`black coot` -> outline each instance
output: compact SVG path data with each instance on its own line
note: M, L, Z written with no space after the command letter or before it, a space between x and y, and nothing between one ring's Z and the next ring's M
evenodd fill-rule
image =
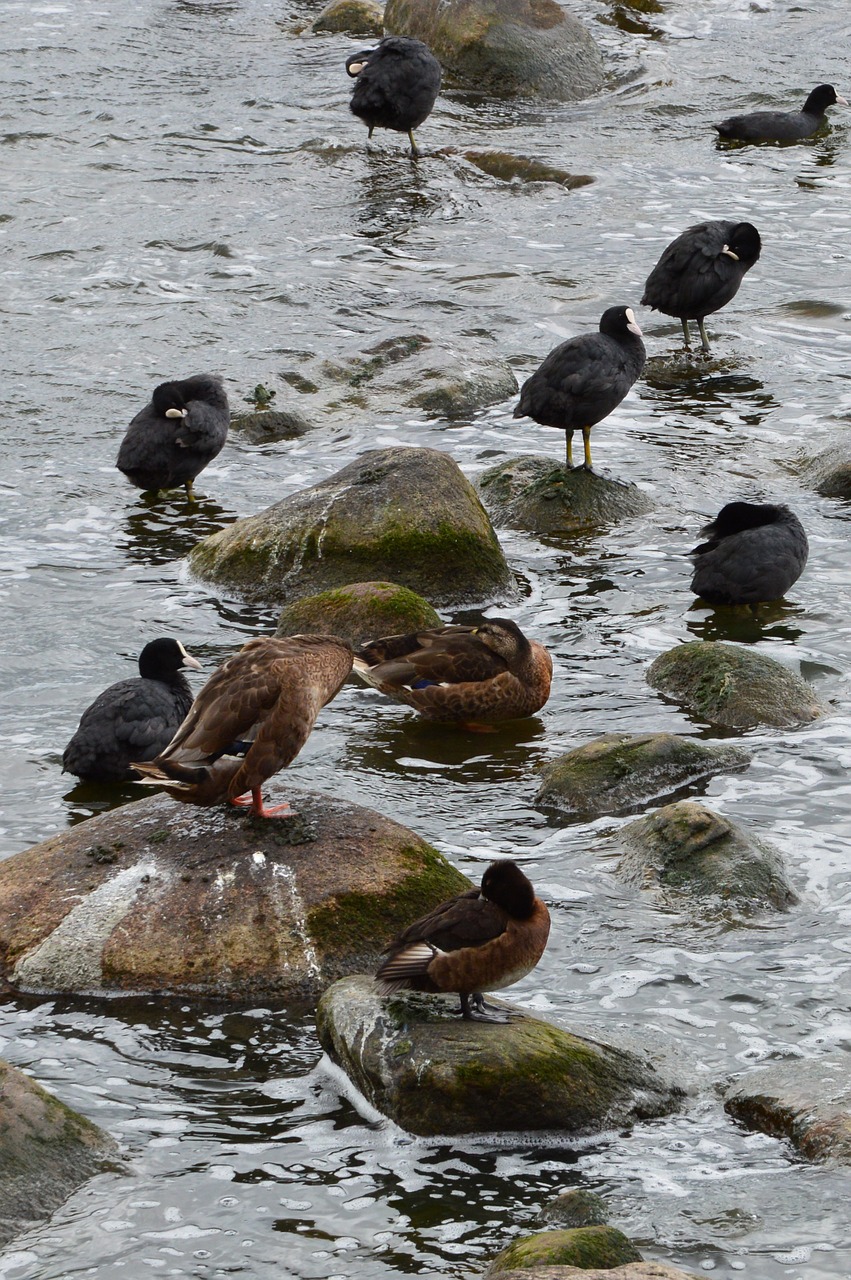
M412 38L391 36L382 39L376 48L359 52L346 59L346 71L355 80L350 105L350 110L368 125L370 139L375 128L384 128L408 134L413 157L419 154L412 131L423 123L433 108L441 83L441 66L424 43Z
M625 396L643 368L646 354L639 327L630 307L618 306L607 309L601 317L598 333L584 334L566 341L552 350L534 374L523 384L514 417L530 417L538 423L562 429L566 432L567 468L572 468L572 438L575 428L582 431L584 446L584 469L591 471L590 431L594 425L609 415Z
M724 506L715 519L700 531L710 539L690 552L696 566L690 589L710 605L756 604L780 599L802 573L808 559L808 542L805 531L795 514L785 505L733 502Z
M221 450L227 437L229 422L229 406L221 378L216 375L200 374L182 380L163 383L155 388L151 402L133 418L122 441L116 464L132 483L141 489L151 491L184 486L189 500L194 497L192 485L195 478Z
M695 225L689 228L668 245L647 279L641 302L653 309L681 319L686 349L690 349L688 320L697 320L705 354L710 348L704 325L704 317L722 308L736 295L745 274L760 257L761 241L757 229L750 223L719 220Z
M119 681L105 689L84 712L77 730L63 752L63 770L86 780L109 782L136 779L139 775L129 767L133 760L151 760L166 748L191 707L193 695L181 670L188 667L200 669L200 664L173 638L161 638L147 644L139 657L140 676Z
M847 100L837 94L832 85L823 84L816 87L809 95L802 109L797 112L763 111L730 117L713 126L722 138L756 142L797 140L811 136L824 122L826 109L834 104L848 105Z

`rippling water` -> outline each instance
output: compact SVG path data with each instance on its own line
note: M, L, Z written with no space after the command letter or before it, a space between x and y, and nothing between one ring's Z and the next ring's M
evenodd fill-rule
M112 803L104 788L73 787L60 775L61 751L87 702L107 683L133 673L144 640L172 631L210 668L246 636L271 628L275 619L190 580L180 559L199 535L326 476L371 446L425 444L449 450L471 476L508 452L562 453L557 433L511 418L512 402L453 425L400 414L334 416L300 441L252 448L236 435L199 481L200 506L145 500L112 469L123 428L159 379L207 369L222 371L235 406L261 381L298 408L281 375L304 352L333 356L412 329L463 341L485 331L525 377L556 341L595 325L605 305L637 302L645 276L666 243L689 223L709 217L749 218L761 229L764 251L731 307L709 320L717 362L688 378L677 360L679 322L640 312L652 362L625 404L594 435L595 464L651 493L655 513L606 533L556 542L501 532L524 593L510 612L555 654L555 695L540 717L484 739L442 732L352 686L333 703L293 768L294 782L374 805L423 833L474 879L493 855L517 855L554 909L553 945L515 994L526 1007L612 1033L649 1034L694 1088L683 1114L592 1142L416 1141L360 1111L321 1060L309 1010L196 1011L176 1004L21 1001L0 1005L0 1051L119 1137L130 1157L126 1172L102 1175L0 1257L2 1278L155 1275L302 1277L472 1276L562 1187L592 1186L647 1254L727 1278L818 1280L851 1275L845 1178L801 1162L784 1142L744 1133L724 1116L715 1085L761 1063L850 1049L849 648L848 508L800 488L789 461L844 435L850 415L848 112L836 107L825 135L796 147L718 150L709 122L765 103L794 106L821 80L848 94L848 0L711 0L582 6L612 72L604 95L574 106L489 100L449 86L420 136L426 155L414 166L393 134L367 155L362 126L347 113L346 39L297 33L311 13L259 1L204 3L140 1L131 5L5 4L0 139L6 190L0 210L5 410L1 457L4 686L2 853L8 855ZM808 676L833 704L829 717L805 730L750 732L751 770L710 784L708 803L778 845L804 900L794 914L738 929L687 920L618 885L602 839L617 821L550 823L531 807L538 762L611 729L708 732L645 686L645 667L661 649L693 636L747 639ZM789 500L810 532L811 564L786 603L740 630L692 604L684 555L704 520L732 497ZM462 150L486 145L529 155L596 180L579 190L500 183L467 165Z

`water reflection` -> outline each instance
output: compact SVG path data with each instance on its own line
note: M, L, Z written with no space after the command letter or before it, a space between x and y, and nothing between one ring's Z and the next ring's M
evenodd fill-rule
M710 609L702 602L693 604L686 620L687 629L697 640L725 640L742 644L755 644L766 639L792 645L803 635L803 628L795 624L795 619L804 618L806 611L803 607L782 600L753 606L716 606Z
M418 160L413 159L401 146L391 152L372 149L365 152L366 172L350 190L354 201L357 230L362 236L372 239L387 237L397 240L429 218L444 203L444 193L434 180L433 168L426 153Z
M92 817L106 812L142 798L151 792L150 788L143 788L137 783L130 782L110 783L99 783L88 781L81 781L61 797L66 810L67 825L71 827Z
M137 507L125 519L123 549L128 558L147 566L169 563L182 558L203 538L219 530L236 519L236 513L227 510L211 499L200 498L190 502L182 496L182 491L174 491L174 496L165 497L148 494L141 495Z

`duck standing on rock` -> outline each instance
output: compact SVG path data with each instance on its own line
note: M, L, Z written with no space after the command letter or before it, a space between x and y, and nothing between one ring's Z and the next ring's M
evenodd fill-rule
M690 350L688 320L697 320L704 354L709 355L710 347L704 324L705 317L724 307L737 293L745 275L760 257L761 236L751 223L719 220L693 225L667 246L646 281L641 304L681 320L686 351Z
M412 707L427 719L474 728L533 715L549 698L553 663L545 647L528 639L513 620L493 618L474 626L447 626L373 640L356 651L353 669L362 680L394 699Z
M171 638L160 638L147 644L138 658L139 676L116 682L103 691L82 714L79 727L63 752L63 770L87 781L110 782L133 780L139 777L131 762L151 759L166 747L192 705L192 692L182 672L186 668L200 669L200 663L188 653L180 642Z
M714 519L700 531L709 539L690 552L695 567L690 589L710 605L751 605L779 600L801 575L808 559L808 540L804 529L796 515L786 505L758 504L738 501L725 505Z
M194 498L193 481L223 448L229 429L229 405L221 377L201 373L182 380L162 383L154 389L151 402L133 418L121 443L116 466L137 487L147 492L184 486L190 502Z
M133 762L147 785L162 785L176 800L208 806L223 802L249 807L256 816L267 817L290 812L288 804L265 809L260 788L265 781L292 762L306 742L321 708L336 695L352 669L352 650L346 642L331 636L307 634L281 638L256 638L248 641L238 653L224 662L198 694L190 712L164 751L149 763Z
M517 864L509 859L492 863L484 873L480 887L446 901L405 929L387 948L388 957L380 966L375 977L380 993L386 995L405 989L436 993L459 993L463 1019L497 1022L508 1021L508 1014L487 1011L483 993L504 989L521 979L537 965L546 947L550 929L549 911Z
M368 125L370 139L376 127L407 133L411 144L411 155L416 158L419 154L413 132L431 114L441 83L441 65L425 44L413 38L391 36L383 38L374 49L361 51L346 59L346 71L355 80L349 109Z
M643 369L646 356L641 330L630 307L619 306L606 309L600 320L598 333L585 334L572 338L553 349L536 371L523 385L513 417L530 417L538 423L565 430L567 470L573 470L572 439L574 430L581 429L584 445L584 470L592 471L590 443L591 428L610 414L623 399Z
M820 84L810 93L799 112L762 111L730 117L713 126L723 139L757 142L774 142L799 140L810 136L817 131L824 122L826 109L835 104L848 105L847 99L838 95L832 85Z

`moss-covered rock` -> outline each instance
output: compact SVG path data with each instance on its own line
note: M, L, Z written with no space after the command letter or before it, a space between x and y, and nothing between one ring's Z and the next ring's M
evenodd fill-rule
M533 1280L698 1280L694 1272L688 1272L657 1262L634 1262L612 1268L595 1268L590 1269L569 1265L535 1266ZM513 1270L499 1272L500 1280L530 1280L528 1269Z
M544 1266L568 1265L582 1269L599 1268L607 1273L613 1268L628 1263L643 1261L641 1255L626 1235L612 1227L601 1224L570 1229L545 1231L517 1239L497 1256L484 1274L488 1279L512 1271L526 1272Z
M231 430L239 433L251 444L273 443L289 439L300 438L317 425L299 411L294 409L269 409L239 414L233 417L230 424Z
M591 176L571 173L534 158L496 150L467 150L463 153L465 159L482 172L501 181L522 184L545 182L573 189L591 184L595 180Z
M597 1225L605 1225L608 1221L608 1209L602 1197L583 1188L575 1188L562 1193L547 1203L542 1209L539 1216L543 1221L557 1224L564 1228L573 1228Z
M0 1060L0 1247L37 1221L49 1217L73 1190L104 1167L106 1161L117 1154L117 1146L108 1134L64 1104L21 1071Z
M393 34L411 36L423 40L452 74L487 93L535 96L561 101L573 101L598 92L603 86L603 65L600 53L586 28L553 0L388 0L385 10L385 27Z
M535 455L519 455L499 463L482 474L478 481L478 491L491 518L498 524L540 535L568 534L599 526L613 525L651 510L652 503L635 484L610 480L596 473L578 469L567 472L563 463Z
M763 725L789 727L814 720L827 711L808 683L777 661L749 647L712 641L692 641L675 647L656 658L647 672L648 683L661 693L685 705L689 711L708 722L726 727L743 729Z
M846 500L851 498L851 450L846 442L839 441L821 452L803 461L799 468L801 481L813 489L822 496Z
M280 616L276 634L282 636L310 633L330 634L344 638L355 648L369 639L388 635L401 634L442 625L442 620L427 600L406 588L393 583L367 582L350 584L296 601L285 607Z
M745 769L751 758L746 751L734 745L706 744L695 739L664 733L632 734L612 733L579 747L546 764L542 771L542 783L534 802L542 808L568 813L599 814L624 812L705 780L718 772Z
M479 603L514 590L511 575L492 526L474 490L450 456L434 449L392 448L365 453L325 481L286 498L257 515L239 520L199 542L190 554L190 566L197 575L247 599L280 604L360 580L386 579L407 587L440 606Z
M384 32L384 7L375 0L330 0L311 24L311 29L318 33L349 33L362 36L381 37Z
M320 1043L373 1106L412 1133L422 1135L545 1130L557 1130L574 1134L597 1132L632 1120L669 1113L679 1105L681 1091L662 1080L648 1060L623 1049L579 1037L508 1006L517 1015L505 1025L465 1021L457 1015L458 999L404 992L391 997L379 997L372 978L357 976L336 983L322 996L316 1016Z
M264 820L225 806L203 809L157 795L100 815L0 863L0 975L20 991L85 993L158 992L240 1001L315 997L330 981L352 971L376 967L382 950L404 922L422 915L443 900L469 888L469 882L412 831L370 810L322 795L286 789L297 816Z
M831 1161L845 1165L851 1164L851 1080L849 1076L847 1053L808 1062L799 1059L745 1075L728 1090L724 1101L725 1110L748 1128L774 1136L788 1138L801 1155L812 1161Z
M727 913L747 915L768 909L783 911L795 905L799 899L787 877L781 854L767 842L751 837L734 824L695 801L680 801L622 827L614 839L625 850L617 866L617 877L636 888L662 890L683 900L699 902L703 911L714 906Z

